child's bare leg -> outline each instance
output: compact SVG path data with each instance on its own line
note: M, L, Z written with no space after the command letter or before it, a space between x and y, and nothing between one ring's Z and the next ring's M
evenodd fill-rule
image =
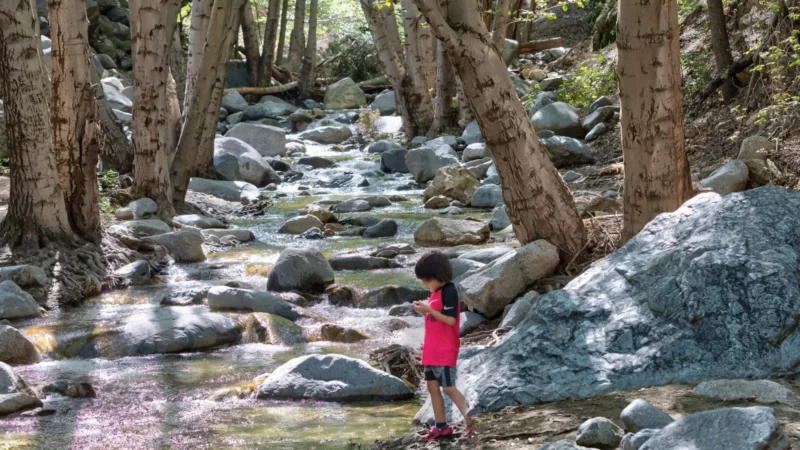
M472 417L469 415L469 411L467 402L465 398L461 392L454 386L444 387L443 390L453 402L461 413L464 418L467 425L471 425L472 421Z
M430 395L435 421L438 423L446 423L446 416L444 399L442 395L438 381L432 380L428 380L427 385L428 391Z

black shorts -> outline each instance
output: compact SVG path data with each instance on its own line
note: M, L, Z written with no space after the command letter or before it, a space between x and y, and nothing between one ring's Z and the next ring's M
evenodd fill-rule
M455 386L457 372L455 367L441 366L424 366L424 376L426 381L437 381L441 387L451 387Z

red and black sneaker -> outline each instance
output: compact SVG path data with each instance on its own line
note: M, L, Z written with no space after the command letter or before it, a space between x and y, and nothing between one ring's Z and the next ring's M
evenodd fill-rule
M460 441L461 440L465 441L470 440L476 436L477 432L473 426L468 425L462 432L460 437Z
M445 428L440 430L438 427L434 426L429 429L427 434L422 437L422 442L429 442L433 441L437 439L451 437L454 432L451 426L447 425Z

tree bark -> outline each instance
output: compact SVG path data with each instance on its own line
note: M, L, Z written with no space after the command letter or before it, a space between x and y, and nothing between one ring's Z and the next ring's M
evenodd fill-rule
M288 7L288 0L283 0L281 10L281 15L279 35L276 56L274 63L275 65L280 66L283 64L283 60L285 48L285 41L287 25Z
M520 12L522 5L522 0L511 0L510 5L510 9L507 15L508 24L506 28L506 37L512 39L516 39L518 26L519 24L518 20L520 17Z
M308 38L304 54L298 87L298 95L300 99L304 99L308 98L308 93L309 89L313 84L314 69L316 57L316 36L318 0L310 0L309 9L309 27Z
M521 43L526 42L530 39L531 24L535 10L536 0L523 0L521 4L519 17L520 23L517 25L516 40Z
M32 1L1 1L0 6L0 81L4 95L4 109L6 124L6 133L10 170L10 201L7 215L0 226L0 243L25 252L36 252L50 242L56 242L74 239L62 190L60 185L55 153L53 149L47 77L39 49L41 44L36 27L38 21L35 6Z
M214 0L193 0L191 8L191 16L190 20L188 52L186 66L186 86L185 90L183 112L187 110L195 92L194 86L198 75L202 68L201 64L201 60L206 41L207 32L214 2Z
M419 84L421 89L432 94L436 88L436 41L428 25L420 16L419 11L412 0L402 0L404 29L405 33L405 63L415 82Z
M84 0L50 0L48 4L52 46L52 106L53 146L55 151L60 183L67 207L71 228L84 239L94 242L100 242L102 228L99 211L99 194L97 180L97 168L101 143L96 102L89 59L88 22Z
M623 240L630 239L658 214L674 211L692 196L689 167L685 149L681 101L680 48L677 3L666 0L644 3L633 0L621 0L619 5L617 42L618 50L618 84L620 88L622 144L625 167Z
M724 8L722 0L708 0L708 13L712 44L717 71L717 75L724 74L733 62L726 26ZM736 88L731 78L727 78L724 82L721 89L725 103L728 103L734 99L736 95Z
M538 239L547 239L556 246L563 261L567 261L581 252L586 241L586 231L569 190L550 160L530 122L526 111L516 94L505 64L488 37L488 31L482 21L478 5L465 2L450 3L450 25L440 11L436 0L414 0L422 13L426 17L438 39L443 43L449 57L461 80L486 142L494 156L503 189L503 196L516 234L522 245Z
M183 54L180 38L180 29L176 27L172 44L170 51L170 70L174 80L179 111L181 111L185 101L185 96L187 65L186 57Z
M509 15L509 0L496 0L497 5L494 16L492 40L496 48L502 53L507 32Z
M471 107L468 100L463 88L463 84L458 78L457 89L457 96L459 115L459 124L463 127L465 127L474 120L474 116L472 112Z
M172 150L167 148L170 133L168 117L169 112L167 91L169 70L169 51L172 41L172 36L177 23L179 0L132 0L130 18L132 32L135 36L133 80L134 78L134 107L132 119L135 173L132 193L135 198L149 197L159 205L159 214L162 218L169 219L174 215L170 177L170 165ZM187 88L187 98L191 91Z
M455 81L455 76L453 68L443 44L439 41L437 51L437 82L436 97L434 101L434 120L428 132L428 136L434 136L446 129L453 126L455 122L455 112L452 106L452 100L456 92L457 87Z
M305 46L304 39L305 2L305 0L295 0L295 9L293 29L290 37L290 41L287 65L288 71L295 73L300 69L302 54Z
M273 74L273 70L276 34L278 25L278 17L280 4L280 0L269 0L269 5L267 21L265 27L263 47L259 68L258 81L257 86L269 87Z
M258 86L258 75L260 63L259 38L258 27L254 16L252 4L248 1L243 10L242 15L241 26L244 43L244 51L247 63L248 81L249 86Z
M134 158L133 149L124 131L106 98L100 80L100 75L92 66L91 80L94 87L99 120L102 134L101 139L103 144L101 150L101 165L103 171L112 170L116 171L120 174L129 174L133 172L133 166Z
M216 0L213 5L207 33L207 41L199 64L204 69L199 73L195 82L195 94L186 111L184 123L177 146L176 156L172 162L171 173L174 192L173 199L176 211L182 210L190 178L196 163L196 158L203 153L203 137L209 132L207 119L213 105L214 107L213 122L209 128L213 128L211 144L213 155L213 137L216 132L216 126L219 110L219 103L212 105L218 81L218 75L222 74L222 84L226 71L220 69L221 65L226 67L230 49L234 44L231 37L238 34L238 26L245 0Z

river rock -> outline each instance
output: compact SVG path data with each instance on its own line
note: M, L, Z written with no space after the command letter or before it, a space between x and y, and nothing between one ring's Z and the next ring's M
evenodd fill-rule
M358 198L361 200L367 201L371 207L376 208L383 207L387 207L392 205L392 203L387 197L379 195L373 195L371 196L367 196Z
M608 126L604 123L599 123L592 128L586 136L584 140L588 142L596 140L600 136L608 132L609 130Z
M434 179L439 169L443 167L459 163L458 157L451 153L453 149L448 146L443 146L437 149L426 146L410 150L406 153L405 162L407 167L414 178L415 182L422 184Z
M790 448L789 442L771 408L763 407L750 407L748 408L724 408L692 414L670 424L645 442L640 450L673 450L683 448L702 450L727 450L731 449L752 450L782 450Z
M303 215L288 219L280 228L278 232L284 234L290 234L299 235L313 228L317 228L319 229L323 228L323 223L316 217L312 215Z
M405 148L399 144L393 141L389 140L379 140L372 144L367 147L367 152L375 154L382 154L388 151L395 150L405 150Z
M557 75L555 76L550 76L542 80L539 85L542 91L554 91L558 89L562 85L566 79L563 75Z
M435 177L424 191L424 201L437 196L443 196L450 197L465 204L469 204L475 192L480 186L480 180L468 170L456 164L443 167L437 170Z
M324 104L324 108L328 110L355 109L367 104L366 96L351 78L344 78L329 86L325 89Z
M476 261L458 258L454 258L450 260L453 271L454 280L458 280L460 278L465 274L472 271L477 271L481 268L485 266L485 264Z
M382 238L391 237L395 235L398 231L398 227L397 223L393 220L389 219L383 219L376 224L370 227L367 227L364 232L363 236L369 238Z
M377 95L375 99L371 105L370 104L370 109L379 111L383 115L391 115L395 113L397 108L396 104L395 95L394 91L390 90L385 90Z
M278 368L258 388L258 397L263 398L346 402L358 401L397 400L411 398L414 392L400 379L372 367L364 361L340 355L308 355L291 360Z
M38 351L31 341L21 333L17 329L7 325L0 324L0 361L9 364L20 364L24 365L37 363L42 360Z
M319 182L319 186L325 188L361 187L369 186L369 183L363 176L354 174L344 173Z
M534 129L538 132L545 130L550 130L558 135L579 138L583 138L586 133L581 124L577 110L569 104L562 102L555 102L543 107L534 114L531 119Z
M446 196L442 195L438 195L428 198L425 202L424 207L427 209L441 209L446 208L450 206L450 200Z
M227 228L227 225L218 219L210 217L198 215L199 214L189 214L187 215L181 215L173 217L173 221L183 225L201 229L222 229Z
M746 164L740 160L731 160L723 166L716 170L707 178L699 182L703 187L710 188L715 192L723 196L725 196L731 193L743 191L747 187L747 183L749 179L749 170Z
M306 339L303 333L303 328L290 320L277 315L266 313L252 313L248 318L243 321L244 331L242 343L261 343L274 345L289 346L306 343Z
M403 267L392 259L367 256L352 255L330 258L329 263L334 271L351 270L372 270Z
M23 410L36 408L43 406L43 403L36 397L23 393L16 392L18 393L0 394L0 416Z
M481 315L470 311L465 311L460 313L459 328L459 332L460 336L464 336L478 328L481 325L487 321L487 319Z
M253 147L240 139L228 137L214 139L214 165L219 179L227 181L244 181L260 187L273 183L277 184L281 183L281 178L264 157Z
M627 406L620 414L620 419L626 431L635 433L645 429L660 429L665 427L675 420L668 414L653 405L646 400L640 399L636 399Z
M388 310L388 315L392 317L408 317L417 315L413 308L413 303L404 303L402 304L393 306Z
M277 292L296 291L304 292L313 294L322 293L327 286L334 283L334 272L330 265L323 255L318 251L306 248L287 248L281 252L280 256L269 276L267 286L268 290Z
M177 262L185 262L187 263L205 261L206 257L203 251L202 245L204 241L203 237L198 230L183 229L181 230L148 237L147 240L166 247L171 257Z
M200 232L206 238L213 236L220 239L227 236L233 236L237 241L242 242L249 242L255 240L255 236L250 230L244 229L227 229L223 230L215 229L207 229Z
M278 117L287 116L298 110L298 108L280 98L270 95L262 96L258 104L262 106L268 117Z
M158 209L158 206L154 200L145 197L133 201L128 204L126 208L132 213L132 218L136 220L148 218L157 213Z
M492 262L507 254L516 251L512 248L504 247L492 247L490 248L481 248L464 252L457 258L475 261L479 262L483 264L487 264Z
M507 209L504 204L500 204L495 207L492 212L492 216L489 224L490 230L495 231L499 231L504 229L511 225L511 221L507 213Z
M194 177L190 179L189 190L206 194L229 201L247 204L260 198L260 193L257 187L252 184L241 181L220 181Z
M244 97L235 90L231 90L222 97L221 107L225 108L228 112L233 113L242 112L247 108L248 104Z
M352 135L351 129L345 125L338 125L336 126L326 126L307 130L299 134L298 138L324 144L337 144L349 139Z
M38 317L41 315L38 305L31 295L21 289L17 284L9 280L0 282L0 320L9 319L15 319L31 317Z
M498 316L505 307L525 291L527 287L537 280L552 274L559 262L558 253L556 247L544 240L538 240L506 254L492 262L478 272L463 279L457 285L461 300L465 302L471 309L490 317Z
M580 179L582 176L581 174L572 170L568 170L562 174L562 179L567 182L572 182Z
M467 162L484 158L490 158L493 156L485 143L474 143L468 145L464 150L462 154L462 161Z
M342 327L334 324L324 324L321 328L321 335L324 340L332 342L351 343L367 340L368 336L355 329Z
M114 271L114 276L119 277L127 281L131 285L146 285L152 283L151 274L151 267L149 261L145 260L138 260L134 262L121 267Z
M434 246L454 246L466 244L483 244L488 240L490 233L487 225L480 222L476 222L465 220L455 220L435 217L427 220L415 231L414 237L415 241L418 245Z
M753 135L744 139L740 147L737 159L746 161L749 160L765 160L775 152L775 144L765 137L758 135Z
M493 167L494 163L491 158L482 158L484 159L474 160L469 162L465 164L465 167L477 177L480 179L486 178L490 167Z
M379 246L371 255L380 257L393 258L399 255L407 255L417 253L411 245L403 243L387 243Z
M519 298L512 304L506 307L502 320L500 324L499 328L511 327L515 327L527 317L535 301L538 299L539 295L536 291L529 291L524 296Z
M274 314L292 321L296 320L302 316L293 305L273 294L266 292L245 289L233 288L225 286L215 286L208 290L207 298L209 307L213 310L229 310L261 312L265 313Z
M336 164L335 162L325 158L317 156L306 156L308 157L303 157L298 160L298 164L310 166L314 169L329 168L335 166Z
M22 378L14 371L12 367L0 360L0 394L7 394L19 392L30 392L28 386Z
M593 157L591 148L580 141L569 137L559 136L552 136L552 137L541 139L542 144L544 144L547 150L549 156L556 168L562 168L577 165L590 164L595 162L595 158Z
M539 447L538 450L592 450L588 448L578 445L573 442L566 440L562 440L556 442L546 443Z
M799 402L796 394L790 389L776 382L769 380L713 380L700 383L694 390L693 394L724 401L747 400L751 399L757 402L769 404L774 403L780 403L792 406L797 406Z
M334 222L338 221L336 217L328 208L315 204L310 204L301 209L299 212L302 215L311 215L319 219L323 223Z
M767 186L721 197L714 193L698 194L673 213L662 213L617 251L595 263L563 288L540 297L523 323L497 345L460 359L458 386L476 412L496 411L509 406L581 398L663 384L688 383L721 378L766 378L795 369L800 362L800 335L791 318L800 307L800 193L773 186ZM574 336L603 336L575 344ZM500 393L493 387L499 385L507 386ZM427 420L429 408L419 418ZM724 434L716 430L708 436ZM553 373L560 373L555 383Z
M654 429L645 429L635 433L629 433L624 436L620 444L620 450L638 450L653 436L660 430Z
M465 213L462 209L455 206L449 206L439 211L439 214L447 216L452 216L461 215Z
M617 449L624 435L624 431L612 421L603 417L597 417L584 422L577 430L576 444L592 448L604 450L610 450Z
M483 138L481 130L477 120L474 120L468 124L462 134L462 139L468 146L472 144L483 142Z
M557 100L555 93L548 91L537 93L533 106L528 110L529 117L533 117L538 111L547 106L556 102Z
M403 148L398 149L391 149L386 151L381 154L381 158L380 169L385 173L409 173L409 170L406 164L406 158L408 151Z
M475 208L493 208L504 203L501 186L491 184L478 187L473 194L470 205Z
M364 293L361 297L356 300L358 306L364 308L382 308L411 303L418 300L424 300L429 298L430 292L422 288L412 288L404 286L386 286L374 289Z
M25 287L30 286L43 287L47 285L48 279L47 274L39 267L31 265L17 265L13 266L0 267L0 282L11 281L15 283L16 285Z
M369 211L372 207L367 200L360 199L349 199L332 207L333 211L340 213L356 212Z
M584 130L588 132L600 124L611 120L614 114L618 109L612 106L608 106L606 107L600 107L591 113L582 120L581 124Z
M129 233L139 237L148 236L152 236L170 232L172 229L168 224L158 219L142 219L140 220L132 220L120 223L112 226L110 230L120 232L124 234Z
M238 139L246 143L256 150L261 156L268 157L286 156L286 131L277 127L266 125L247 123L238 123L231 128L225 135L225 137Z

